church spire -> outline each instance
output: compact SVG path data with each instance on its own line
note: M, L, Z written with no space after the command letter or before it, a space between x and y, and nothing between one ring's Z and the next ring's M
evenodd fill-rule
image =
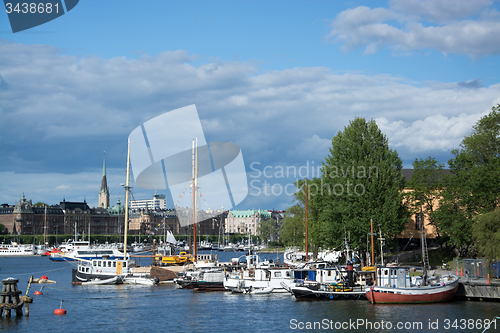
M105 161L105 154L104 152L103 159L103 174L102 178L100 191L99 196L99 207L104 208L109 208L109 190L107 184L106 172Z

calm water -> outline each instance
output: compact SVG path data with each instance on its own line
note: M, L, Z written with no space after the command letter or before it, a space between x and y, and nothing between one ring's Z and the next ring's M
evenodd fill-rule
M171 285L154 287L122 285L116 286L71 286L71 269L76 264L68 262L52 262L46 257L31 257L9 258L1 257L0 262L0 279L14 277L20 280L18 288L25 293L30 276L39 277L46 274L50 280L57 280L57 284L34 284L28 294L35 299L30 306L30 317L0 317L1 331L10 332L163 332L267 332L312 331L349 332L359 331L388 332L482 332L478 325L484 319L491 319L500 315L500 303L474 302L455 302L440 304L416 305L372 305L365 301L341 301L297 302L291 295L247 295L218 292L196 292L189 290L178 289ZM54 309L59 308L61 299L67 312L63 317L54 315ZM219 260L226 261L242 253L219 253ZM486 332L500 332L500 319L496 329L492 327ZM34 297L33 292L42 288L43 295ZM276 254L261 256L276 259ZM143 259L144 266L150 263L150 259ZM429 329L429 322L433 323L433 329ZM399 321L402 329L396 327ZM465 325L462 319L469 320ZM391 324L393 329L386 329Z

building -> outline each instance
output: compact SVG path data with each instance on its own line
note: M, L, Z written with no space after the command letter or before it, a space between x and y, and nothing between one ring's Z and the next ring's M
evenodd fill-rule
M225 233L249 233L252 235L258 235L258 226L261 220L266 220L271 218L271 212L264 210L233 210L228 212L225 225Z
M161 210L166 210L166 202L165 195L161 194L155 194L152 199L138 200L130 201L129 204L129 208L133 210L136 209L143 209L147 208L150 210L156 211Z

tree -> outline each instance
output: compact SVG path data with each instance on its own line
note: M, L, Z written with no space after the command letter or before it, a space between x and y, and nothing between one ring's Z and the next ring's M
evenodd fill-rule
M413 173L408 185L412 190L406 194L411 212L415 214L422 212L423 215L428 217L431 224L434 224L434 212L441 197L444 185L444 179L445 175L444 170L444 164L437 162L433 157L429 157L426 159L416 159L413 164Z
M473 227L473 235L478 252L479 255L485 257L490 260L498 260L500 257L500 207L493 212L483 214L475 217Z
M279 233L280 237L280 242L284 243L286 247L287 246L298 246L302 247L304 243L304 230L305 213L304 208L299 205L295 205L286 210L283 218Z
M277 233L276 220L275 220L271 218L269 219L260 221L259 225L258 226L258 232L264 242L267 243L271 236Z
M403 200L404 178L402 174L402 162L397 152L389 148L388 140L373 120L367 122L364 118L356 118L333 138L330 153L323 163L320 185L314 199L321 207L319 215L324 224L325 244L332 247L340 247L346 238L350 239L350 247L358 249L364 253L366 246L367 235L370 231L370 220L373 219L375 227L380 223L382 232L390 238L394 237L403 230L409 216Z
M472 233L473 220L475 216L495 210L500 204L500 104L497 104L490 113L479 120L473 127L472 133L464 138L459 148L452 151L454 157L448 163L450 167L450 175L446 179L446 188L443 193L439 208L434 215L436 224L442 232L449 236L452 243L464 256L473 242Z
M45 203L41 202L38 202L33 205L35 207L49 207L49 205Z

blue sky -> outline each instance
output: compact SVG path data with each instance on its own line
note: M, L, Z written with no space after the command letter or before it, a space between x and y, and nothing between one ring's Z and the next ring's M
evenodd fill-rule
M498 2L489 0L377 1L108 1L82 0L73 10L46 24L13 35L5 11L0 17L0 203L14 204L25 194L28 199L55 204L64 198L69 201L86 200L92 206L97 205L102 169L102 157L105 150L111 202L124 197L123 188L127 138L131 131L144 122L167 111L195 103L208 141L235 142L241 147L251 192L238 208L285 209L293 203L288 194L264 195L274 185L274 194L297 179L291 175L264 177L262 171L266 166L275 171L282 167L319 166L328 152L332 137L357 116L374 119L408 168L416 158L432 156L445 164L475 122L500 101L499 56L500 15ZM133 187L135 199L150 198L152 191Z

